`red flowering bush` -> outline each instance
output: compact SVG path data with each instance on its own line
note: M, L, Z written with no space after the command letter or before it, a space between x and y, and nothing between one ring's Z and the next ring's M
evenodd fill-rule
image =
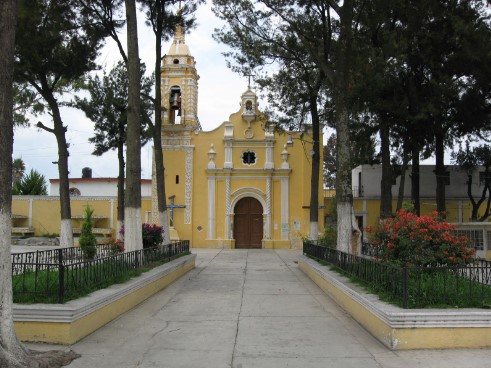
M125 243L121 240L114 240L109 244L110 246L110 251L112 255L116 255L121 253L125 251L124 244Z
M455 226L447 223L435 210L431 215L419 216L412 212L402 209L396 213L394 217L386 219L375 231L368 226L367 231L372 234L372 240L378 251L378 258L383 261L394 263L401 266L418 265L461 265L473 263L475 250L469 247L469 240L464 236L458 236L453 233Z

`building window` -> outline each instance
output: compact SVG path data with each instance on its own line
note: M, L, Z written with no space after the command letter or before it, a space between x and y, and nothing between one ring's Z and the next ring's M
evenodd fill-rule
M473 248L480 251L484 250L484 234L483 230L472 230L461 229L457 230L454 230L453 233L458 236L466 236L470 241Z
M450 184L450 172L445 172L443 175L443 177L444 185L449 186Z
M479 184L480 186L484 186L486 182L487 179L491 184L491 172L481 171L483 172L479 172Z
M250 165L255 164L256 160L255 152L251 151L244 151L242 157L243 164Z
M72 197L77 197L81 195L81 193L79 189L75 187L73 187L69 189L69 195Z

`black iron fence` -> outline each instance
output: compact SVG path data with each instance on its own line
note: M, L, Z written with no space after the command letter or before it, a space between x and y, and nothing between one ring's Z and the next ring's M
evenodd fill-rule
M189 241L177 241L172 243L130 252L125 252L114 255L110 246L98 246L97 253L93 259L85 259L81 248L75 247L24 253L12 254L12 282L14 297L14 301L28 300L32 302L38 297L54 303L62 303L71 296L83 290L95 290L103 288L132 272L146 267L153 263L168 261L176 256L189 252Z
M339 269L343 273L368 286L370 290L376 292L384 298L405 308L438 307L442 306L463 307L491 307L491 261L480 261L473 265L453 267L442 266L434 267L399 267L368 258L355 256L309 242L304 242L303 247L304 254L329 264Z

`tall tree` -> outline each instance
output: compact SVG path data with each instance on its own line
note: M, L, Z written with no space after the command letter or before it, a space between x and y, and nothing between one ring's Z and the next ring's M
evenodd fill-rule
M337 166L336 186L338 250L349 252L359 252L360 233L354 217L352 208L353 200L351 181L350 124L352 116L352 101L353 69L357 55L354 51L353 40L354 27L358 24L355 21L355 0L346 0L342 1L328 0L291 1L269 0L244 1L238 0L214 0L215 8L218 14L227 21L231 30L230 34L235 34L243 38L245 42L249 42L255 38L260 30L277 36L276 40L282 40L288 36L298 44L302 44L305 57L315 65L316 69L326 77L326 85L331 94L331 100L334 107L334 122L337 140ZM270 29L258 28L257 18L270 20L266 23ZM262 49L257 49L259 56Z
M77 98L74 107L81 109L94 124L94 136L88 140L96 146L92 154L99 156L111 150L116 150L118 158L118 186L117 195L118 199L117 216L117 227L116 236L121 237L120 230L124 223L124 197L125 169L124 148L126 144L126 131L128 104L128 76L125 63L119 61L108 73L104 72L103 78L96 76L88 80L85 87L90 95L90 99L84 98ZM141 96L149 95L153 85L153 78L145 77L143 66L141 76ZM146 144L151 136L145 118L140 117L141 129L141 141L142 145ZM151 108L154 102L148 99L142 99L142 107L147 115L151 115Z
M323 88L326 76L313 62L311 58L301 46L301 40L297 34L291 31L289 24L284 24L274 27L274 12L270 9L263 11L251 4L237 2L215 1L215 12L220 17L227 20L228 26L220 32L216 32L216 38L233 47L236 51L225 54L235 61L234 70L247 75L252 70L263 75L256 79L259 85L268 91L268 101L276 114L270 114L270 119L277 122L279 128L287 130L302 130L307 129L311 131L312 159L310 194L310 226L309 237L315 240L318 236L319 187L321 154L320 149L320 134L322 124L327 124L325 111L320 110L326 105L320 101L326 100ZM264 70L264 66L271 63L277 63L279 71L270 74Z
M17 158L12 161L12 181L15 186L16 182L20 181L23 177L26 169L25 164L22 158Z
M16 336L13 322L12 297L11 258L10 254L11 232L11 210L12 200L11 196L12 180L13 123L13 78L14 46L17 0L7 0L0 3L0 46L2 53L0 60L0 367L20 366L27 361L27 352L18 341Z
M61 226L60 233L60 245L65 246L73 246L73 240L68 175L68 146L65 134L68 128L63 121L60 108L63 104L61 100L63 94L73 88L77 81L88 72L96 68L95 59L98 54L104 34L103 30L96 24L86 22L86 18L74 0L20 0L19 5L19 15L17 29L15 74L17 82L28 84L41 96L46 107L53 120L53 127L48 127L40 122L36 125L55 136L58 148L58 169L60 181Z
M16 336L13 320L12 296L11 259L10 253L11 233L11 202L13 135L13 80L14 58L17 0L5 0L0 2L0 46L2 53L0 60L0 366L9 368L44 367L61 367L79 356L72 352L53 351L40 353L31 351L20 344Z
M174 32L176 25L180 24L184 26L184 29L188 29L193 26L195 19L188 16L194 13L198 4L203 3L203 0L198 0L186 1L183 8L180 7L182 1L172 0L138 0L138 2L144 6L147 24L151 26L155 36L155 53L154 66L155 82L154 105L154 122L152 125L152 132L154 147L155 176L157 191L157 205L159 221L163 228L164 244L170 243L170 235L166 201L165 180L164 170L165 171L161 137L162 125L162 88L160 75L162 56L162 41L168 39L170 35ZM179 1L179 8L176 13L173 8Z
M140 102L140 62L139 58L137 26L136 7L135 0L125 0L126 18L127 22L128 78L128 98L127 134L126 169L125 215L125 247L128 251L143 249L143 244L141 228L142 224L141 211L141 155L140 122L141 115Z

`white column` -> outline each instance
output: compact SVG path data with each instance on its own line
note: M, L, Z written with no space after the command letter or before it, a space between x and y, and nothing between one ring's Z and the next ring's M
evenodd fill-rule
M289 240L289 177L282 177L281 180L281 240Z
M226 142L225 145L225 157L224 168L231 168L233 167L232 154L232 143Z
M115 201L116 200L112 199L110 201L110 218L109 222L111 227L117 230L118 230L116 224L114 222L114 205Z
M271 215L272 201L272 179L270 175L266 180L266 207L264 233L264 239L268 239L267 240L271 239L271 221L272 213Z
M215 239L215 208L216 188L216 182L215 177L209 177L208 180L208 239Z
M272 143L268 143L266 147L265 167L265 169L272 169L274 168L273 155L273 147Z
M29 206L28 223L28 227L31 228L33 227L32 223L33 215L33 209L32 211L33 204L33 200L31 197L29 200Z
M226 212L225 214L226 216L225 220L224 233L224 238L227 239L232 239L233 237L231 226L231 205L230 200L231 184L229 176L225 181L226 185L226 192L225 197L226 204L225 208Z
M192 148L187 148L185 154L185 198L184 219L184 224L191 224L192 210L192 198L193 176L193 153Z

